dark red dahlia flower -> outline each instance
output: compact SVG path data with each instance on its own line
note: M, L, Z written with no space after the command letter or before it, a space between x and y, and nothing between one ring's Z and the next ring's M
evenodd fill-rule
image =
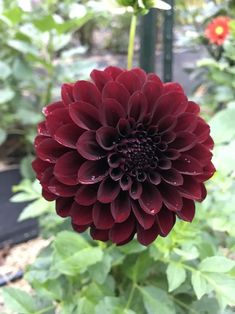
M42 186L44 198L50 201L55 200L57 213L63 217L71 217L73 227L77 232L82 232L89 228L92 237L97 240L106 241L110 240L119 245L127 243L137 234L137 240L147 246L159 236L166 236L175 224L176 216L186 221L192 221L195 213L195 201L202 201L207 194L203 183L213 175L215 168L211 162L213 143L208 125L199 115L199 105L187 99L181 86L176 83L164 83L154 74L147 74L139 68L128 71L115 67L109 67L102 71L95 70L90 74L93 82L78 81L74 84L63 84L62 89L62 100L44 107L45 120L39 124L35 145L37 157L33 163L33 167Z
M218 16L218 17L212 20L212 21L207 27L205 31L205 36L209 39L210 43L213 43L219 46L222 45L229 34L230 29L229 24L231 20L229 17L223 16Z

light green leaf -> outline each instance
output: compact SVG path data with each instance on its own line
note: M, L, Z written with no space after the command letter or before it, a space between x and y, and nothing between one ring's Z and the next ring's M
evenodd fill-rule
M222 256L213 256L205 259L199 264L199 269L203 272L224 273L229 272L235 265L235 261Z
M11 70L7 63L5 63L1 61L0 62L0 79L4 80L11 74Z
M181 265L176 263L172 263L168 265L167 270L168 289L169 293L177 288L185 281L186 277L186 273L185 269L180 266Z
M76 314L89 314L94 313L95 308L94 304L85 297L83 297L79 299L77 303L77 309Z
M148 314L175 314L176 312L174 305L171 298L169 296L165 291L159 288L152 286L148 286L146 287L138 287L138 288L143 296L143 299L146 310Z
M15 95L15 92L13 90L8 87L1 89L0 90L0 104L6 103L7 102L13 99Z
M226 109L222 110L215 115L210 121L211 130L211 134L215 142L215 143L220 144L220 143L229 142L235 135L235 127L234 123L235 119L235 109L231 108Z
M123 312L121 301L119 298L115 297L104 297L98 304L95 309L95 314L129 314L128 312L124 311Z
M0 128L0 145L2 145L5 141L7 137L7 134L5 130Z
M55 251L53 267L54 268L60 271L60 272L69 276L73 276L77 275L86 271L88 267L97 263L103 259L103 253L100 247L93 247L88 244L80 235L70 232L61 232L56 238L54 242L54 247Z
M226 274L212 273L207 273L206 276L208 283L213 289L216 293L221 306L225 308L225 305L235 306L235 300L234 296L235 288L235 278L227 275Z
M199 271L196 271L192 273L192 275L191 280L193 288L198 299L200 299L204 294L208 293L208 286L206 281Z
M12 310L16 313L32 314L36 313L36 308L34 298L25 292L17 289L11 288L4 288L2 291L3 297L6 305Z
M12 40L8 40L7 44L12 48L24 54L30 54L36 57L40 55L39 54L35 47L34 47L30 44L26 42L18 40L10 39Z
M33 21L34 26L42 32L50 31L50 30L54 29L56 24L54 18L50 15L45 15L47 16L43 16L39 19Z
M50 211L52 207L51 203L48 202L42 198L39 199L33 202L26 206L20 215L18 219L18 221L22 221L26 219L39 217L40 216L45 213Z
M15 7L12 8L4 12L4 16L8 18L13 24L18 24L21 20L23 13L23 12L20 8L15 6Z
M100 284L102 284L104 283L111 268L111 263L112 259L110 255L107 254L106 253L101 261L93 265L89 268L89 272L92 278Z

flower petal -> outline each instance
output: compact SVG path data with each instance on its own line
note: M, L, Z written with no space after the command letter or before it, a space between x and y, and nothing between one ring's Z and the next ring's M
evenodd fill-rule
M160 233L163 237L167 236L172 229L175 223L175 214L167 209L168 208L163 207L161 211L157 214L156 219L156 220L158 224Z
M108 82L105 86L102 92L102 99L111 98L116 100L123 106L124 110L127 110L127 106L130 96L130 94L126 88L121 84L117 82Z
M118 196L120 189L120 187L119 182L115 181L114 181L109 177L105 178L100 184L97 195L97 199L102 203L109 203L113 201Z
M103 241L105 242L109 240L109 230L101 230L94 228L96 227L91 227L90 229L90 233L91 237L95 240Z
M111 213L110 206L109 204L102 204L98 202L97 201L93 207L92 215L94 224L97 229L106 230L110 229L114 225L114 221L113 217Z
M150 229L145 230L141 225L137 225L137 239L140 243L141 244L146 246L152 243L157 237L159 233L158 227L155 223Z
M179 152L183 152L188 150L192 148L196 143L197 139L192 133L182 131L178 133L176 139L171 143L170 148L172 148L178 150Z
M47 117L49 115L54 111L58 109L64 109L64 106L62 101L58 101L48 105L42 109L43 114Z
M70 124L66 124L58 128L55 132L54 137L57 142L67 147L71 148L76 149L76 143L80 135L82 134L83 130L79 128L79 127L72 123L68 123Z
M87 161L82 164L78 172L78 179L81 184L94 184L103 180L108 174L108 170L109 168L107 162L103 160L99 160L97 161Z
M66 107L67 106L70 104L75 101L73 95L73 84L63 84L61 88L61 97L63 101L63 103Z
M175 92L179 92L184 93L184 91L182 87L179 83L173 82L168 82L163 84L164 88L164 94L174 91Z
M116 128L110 127L102 127L98 129L96 133L96 139L98 143L103 149L107 150L111 150L113 149L118 137L118 132Z
M170 115L178 115L185 111L185 110L187 106L187 99L185 95L183 93L179 92L173 92L175 91L164 94L157 100L154 110L152 120L152 125L157 124L160 119L165 116Z
M122 73L116 78L116 82L123 84L127 90L128 90L130 94L132 94L136 91L141 89L141 82L138 77L134 72L135 71L129 70L131 71L126 71Z
M69 216L70 214L71 209L73 202L73 198L70 198L60 197L56 199L56 211L58 215L64 218Z
M154 105L161 95L163 90L163 85L159 78L159 82L153 81L149 81L145 83L142 89L143 92L147 100L148 104L148 112L152 112Z
M99 107L101 103L101 94L97 87L92 83L88 81L80 80L75 83L73 87L73 96L75 100L75 101L80 102L80 101L88 103L95 107L99 108Z
M153 225L155 221L155 216L147 214L147 213L143 211L138 202L134 201L132 201L131 206L132 206L132 210L137 220L142 227L146 230L146 229L150 229Z
M193 132L196 135L197 139L198 142L201 143L208 139L210 132L210 128L208 124L201 118L198 117L198 122L196 128Z
M121 191L117 197L111 204L111 212L114 219L116 223L120 223L124 221L129 217L131 210L131 206L129 196L127 192Z
M201 164L200 164L198 160L187 154L182 154L177 160L173 161L173 168L174 168L180 172L180 173L190 175L196 175L201 174L203 173L203 169Z
M54 174L57 179L62 183L66 184L67 185L77 185L79 181L78 178L78 170L83 161L75 151L71 151L73 152L68 152L58 159L55 166L54 170Z
M172 168L171 169L163 171L161 171L161 176L165 182L175 186L179 186L183 184L183 176L176 170Z
M69 105L69 113L74 123L83 129L88 130L95 130L101 126L101 124L99 120L99 111L92 105L83 101L78 101L80 102L76 102Z
M143 85L147 79L147 77L146 73L143 69L139 68L132 68L131 71L133 73L136 75L141 83L141 85Z
M64 197L71 197L75 195L77 190L77 186L69 186L64 184L60 182L54 177L52 178L51 178L48 184L48 188L50 192L56 195Z
M49 163L38 158L36 158L32 163L32 167L35 172L36 172L37 176L37 177L40 181L41 177L46 169L51 166L50 163Z
M38 126L37 130L39 135L47 136L51 136L50 135L47 129L46 123L47 122L43 121L39 123Z
M112 66L110 66L106 68L105 67L104 72L111 76L114 81L119 75L125 71L125 70L118 67Z
M207 165L210 161L212 157L212 153L202 144L198 143L193 148L188 151L187 150L187 154L191 156L200 162L200 164L205 165Z
M91 185L81 185L77 188L77 192L75 196L75 201L79 204L85 206L93 205L97 200L97 198L98 184L95 184Z
M73 230L79 233L82 233L86 231L90 225L91 224L83 225L77 225L72 223L72 226Z
M136 200L139 199L142 193L143 189L142 190L142 185L141 183L137 181L133 181L132 183L131 190L130 188L129 193L132 199Z
M195 215L195 205L194 201L187 199L184 198L183 201L183 209L182 207L181 211L177 212L177 216L182 219L189 222L193 222L192 221Z
M188 199L197 200L199 201L202 197L202 193L201 184L196 181L192 176L186 176L185 174L184 178L184 182L182 186L178 187L178 190L182 196Z
M113 80L112 78L107 72L98 70L97 71L96 69L92 71L90 75L91 79L92 79L99 90L101 93L106 83Z
M143 189L143 191L139 200L139 203L141 207L147 214L154 215L158 212L160 211L162 204L162 199L161 195L156 187L150 183L146 182L146 183L142 185Z
M134 118L136 122L141 121L148 110L146 97L144 95L141 91L137 91L130 97L128 105L128 116Z
M36 147L37 156L41 159L48 162L53 163L54 163L69 150L65 147L56 142L54 139L50 138L45 138L44 140L39 143Z
M58 109L54 110L51 114L47 116L46 121L46 127L49 133L53 136L58 129L59 128L65 124L69 123L73 122L72 121L69 115L68 109L63 107L62 109Z
M129 218L128 219L121 223L115 223L113 227L110 229L109 234L109 238L113 243L120 244L129 239L135 229L135 221L133 217L134 216L129 216Z
M199 115L200 109L199 105L192 101L188 101L188 105L186 109L186 113L187 112L197 115L198 113Z
M73 202L70 213L70 215L72 219L72 223L76 225L86 225L92 223L93 220L92 215L92 207L90 206L84 206L80 205L75 202Z
M98 144L96 140L96 132L94 131L85 131L80 137L77 142L76 146L79 153L81 155L86 159L91 160L98 160L106 156L106 151L101 148Z
M162 183L159 187L160 192L164 203L167 208L172 211L177 211L181 210L183 205L182 198L176 188L164 183Z
M115 127L118 125L117 124L121 118L126 117L126 115L125 111L122 106L117 100L109 98L107 98L103 100L101 111L100 119L103 125L106 126L110 126Z
M197 117L196 115L191 113L185 112L178 117L176 127L175 125L174 130L175 132L184 131L191 132L196 128L197 122Z

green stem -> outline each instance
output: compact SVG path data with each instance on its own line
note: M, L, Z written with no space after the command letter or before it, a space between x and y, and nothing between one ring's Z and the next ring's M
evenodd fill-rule
M135 289L137 285L136 284L134 280L132 283L132 285L128 299L124 310L125 310L129 309L134 295Z
M133 62L134 48L135 36L136 32L137 20L137 14L133 13L131 21L129 37L128 53L127 62L127 68L129 71L132 67Z

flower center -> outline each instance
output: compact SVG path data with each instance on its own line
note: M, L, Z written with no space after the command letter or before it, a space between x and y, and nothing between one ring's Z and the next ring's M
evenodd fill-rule
M152 127L145 129L141 124L134 129L129 132L126 136L120 138L116 145L115 150L116 152L113 158L118 160L118 167L125 173L132 177L136 177L137 181L143 182L147 177L147 175L156 169L162 163L162 159L166 159L163 152L166 150L168 145L164 142L161 141L161 137L157 133L157 129Z
M215 29L216 36L217 35L222 35L224 31L224 28L221 26L217 26Z

